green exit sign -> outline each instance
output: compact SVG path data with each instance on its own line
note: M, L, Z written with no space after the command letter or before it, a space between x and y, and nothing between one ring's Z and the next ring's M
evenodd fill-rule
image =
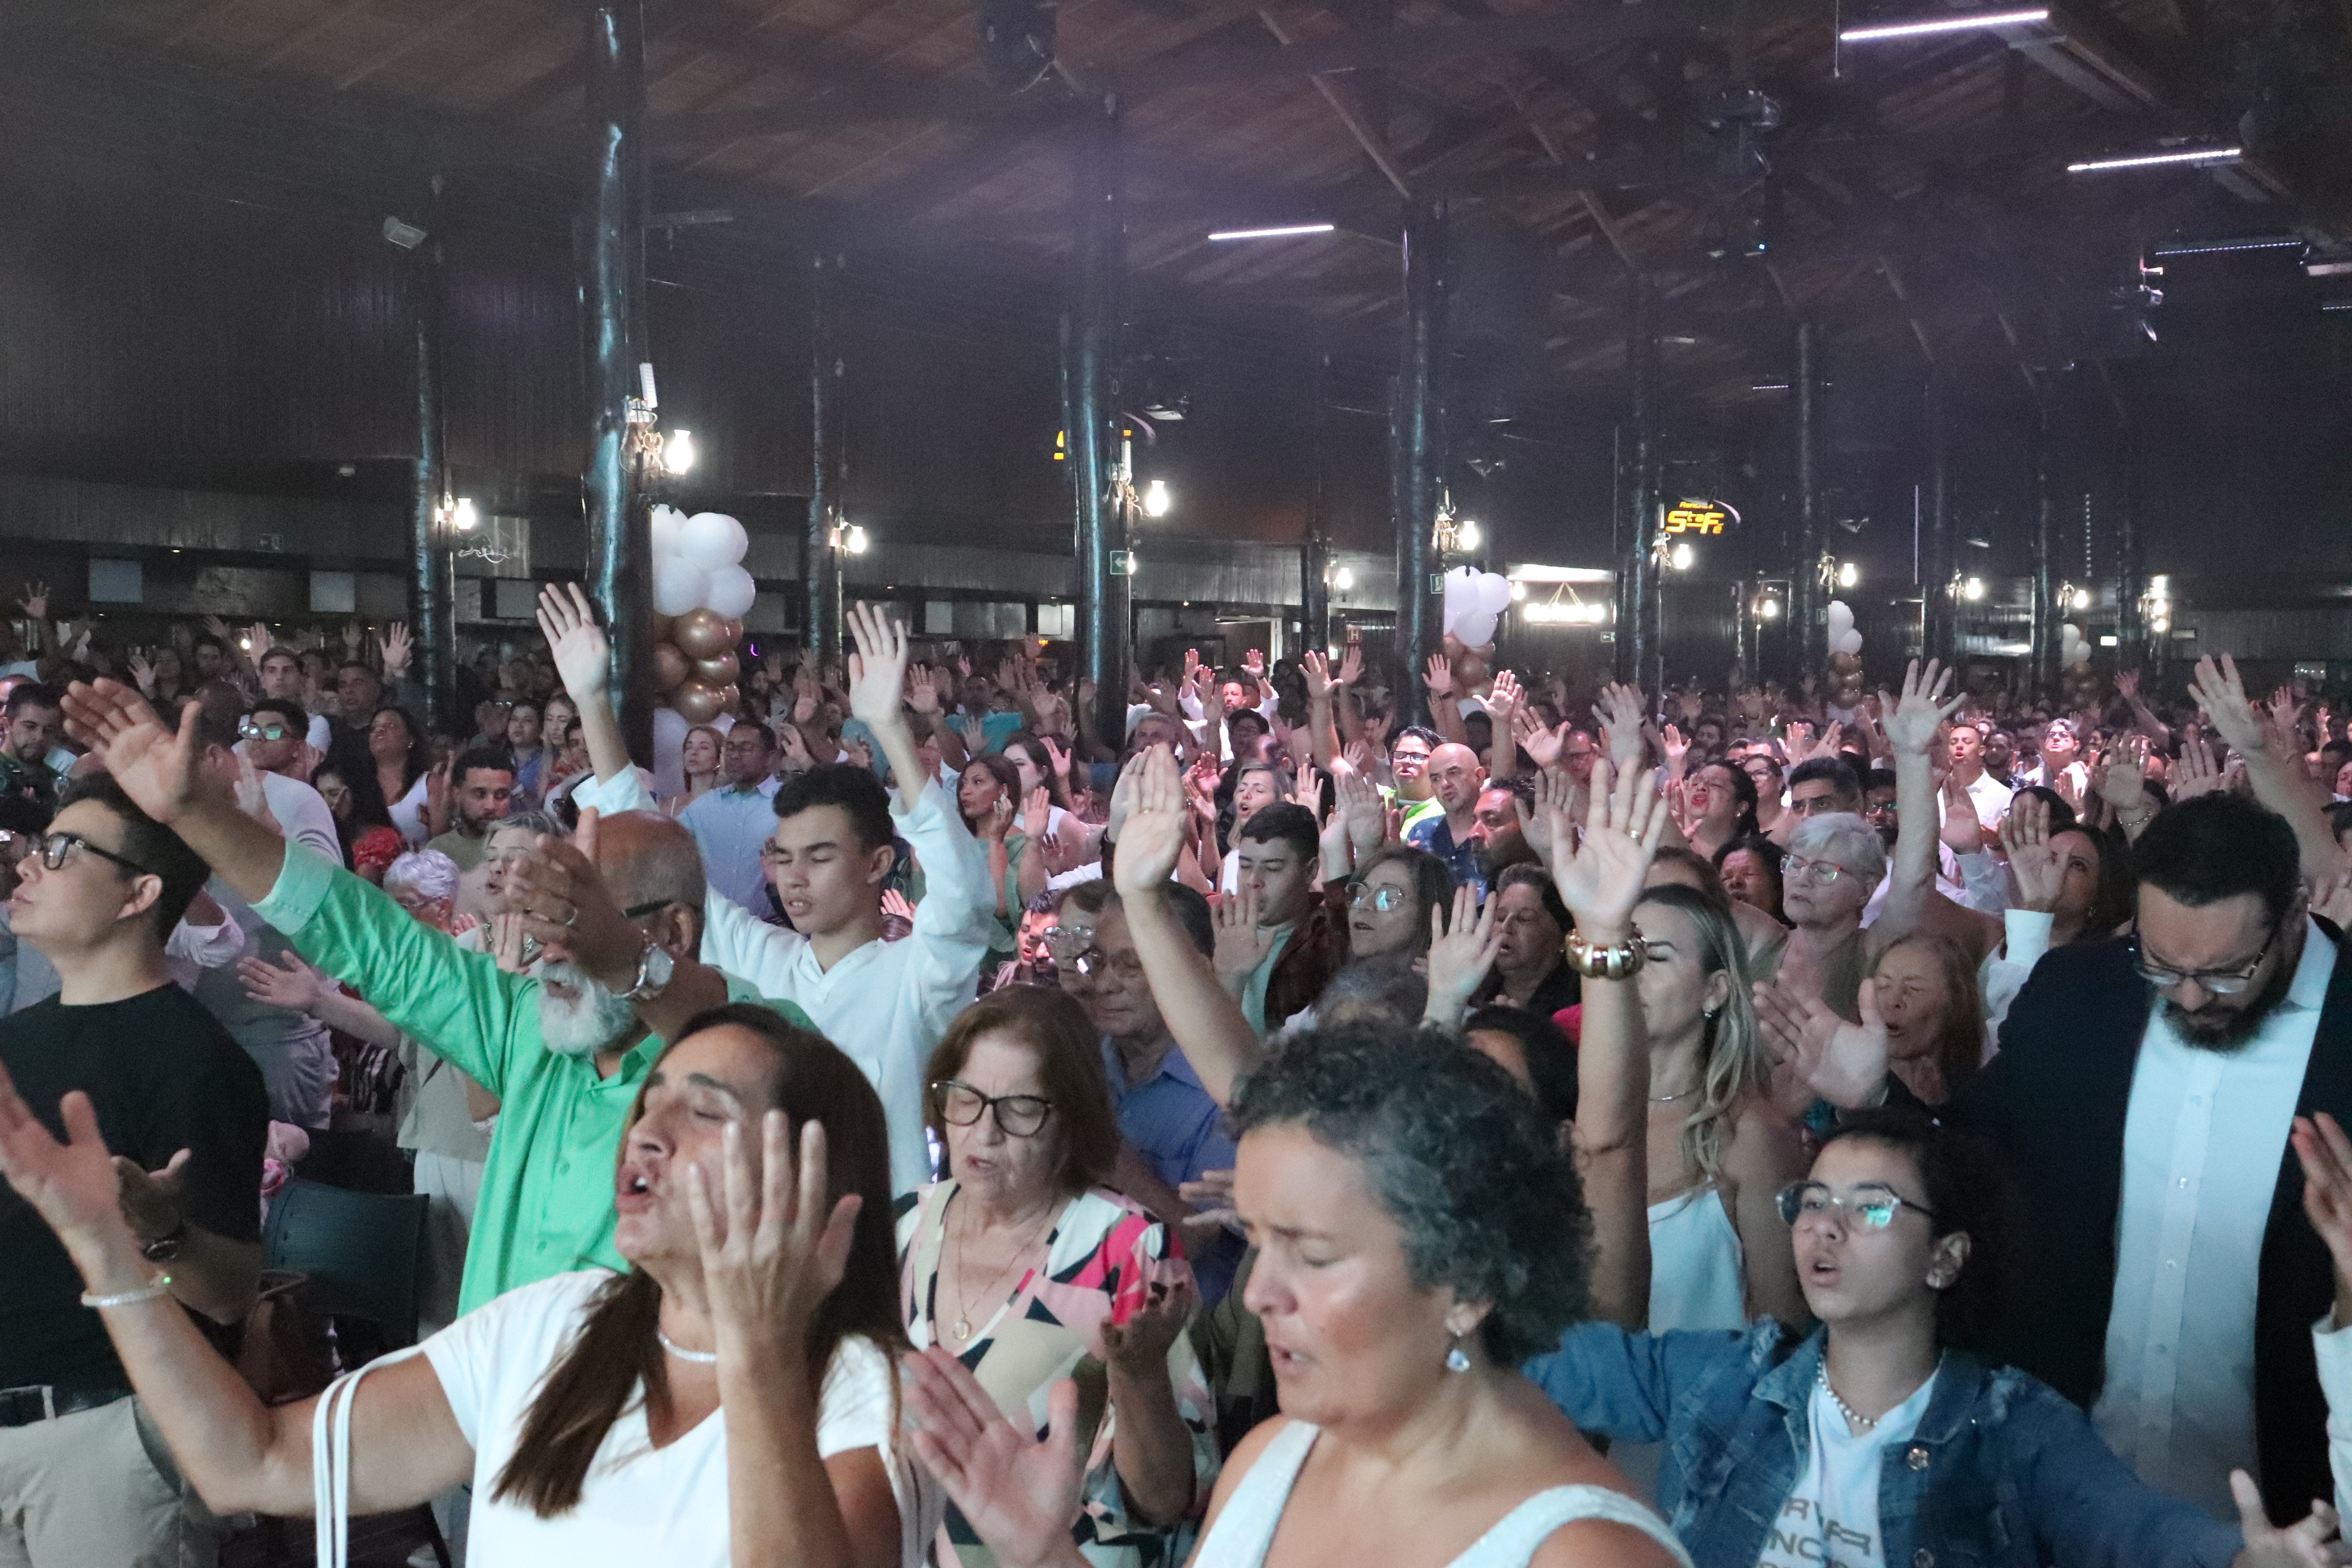
M1110 575L1130 577L1136 574L1136 563L1134 552L1126 551L1110 552L1108 568Z

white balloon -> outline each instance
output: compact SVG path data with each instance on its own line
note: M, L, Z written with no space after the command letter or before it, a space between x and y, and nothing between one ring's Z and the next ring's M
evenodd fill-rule
M1498 616L1507 608L1511 601L1509 580L1498 574L1488 573L1478 576L1476 587L1477 607L1480 611Z
M714 512L699 512L686 519L678 532L678 552L690 565L706 572L716 572L740 563L748 550L748 535L740 521L729 515Z
M1863 647L1863 637L1859 632L1850 627L1832 637L1831 646L1833 652L1848 654L1859 654Z
M701 605L709 589L709 574L691 565L677 555L656 558L653 572L653 604L656 614L679 616Z
M1832 635L1851 629L1854 624L1853 615L1850 607L1843 601L1832 600L1827 606L1826 615L1827 625Z
M1475 596L1475 584L1479 574L1467 567L1459 567L1444 573L1443 582L1443 595L1450 620L1458 610L1469 608Z
M1481 610L1462 618L1454 633L1466 647L1475 648L1483 647L1493 641L1498 619L1496 613Z
M702 605L716 614L730 618L744 616L751 608L756 594L754 583L749 573L740 565L730 564L709 574Z
M651 510L652 552L656 559L677 552L679 534L686 519L685 514L677 508L665 504L657 504Z

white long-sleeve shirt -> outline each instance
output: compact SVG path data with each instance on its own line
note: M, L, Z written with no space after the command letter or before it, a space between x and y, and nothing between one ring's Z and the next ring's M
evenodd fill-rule
M2317 1373L2328 1408L2326 1429L2336 1505L2340 1515L2352 1509L2352 1326L2336 1326L2332 1312L2319 1320L2314 1330Z
M910 936L898 942L873 940L825 967L818 963L806 936L766 923L714 889L708 896L701 960L754 984L764 996L792 1001L804 1010L825 1036L856 1061L876 1088L888 1120L893 1189L905 1194L932 1179L923 1119L923 1070L930 1052L958 1013L973 1001L992 925L996 897L984 853L939 784L929 783L910 812L893 795L892 816L925 873L925 896L917 906ZM650 803L633 770L609 781L583 780L573 792L578 804L607 813L648 808Z
M2306 920L2303 953L2286 995L2244 1045L2224 1052L2182 1041L2158 1006L2151 1010L2135 1068L2126 1115L2114 1296L2105 1347L2105 1386L2091 1414L2102 1438L2148 1484L2234 1520L2227 1478L2233 1468L2259 1474L2255 1454L2254 1327L2262 1247L2290 1126L2337 954L2335 943Z

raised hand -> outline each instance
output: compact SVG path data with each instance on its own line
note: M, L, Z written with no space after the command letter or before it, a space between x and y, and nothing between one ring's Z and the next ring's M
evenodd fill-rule
M1310 701L1319 701L1328 699L1332 686L1327 655L1310 648L1300 655L1300 664Z
M2049 804L2035 795L2020 794L2001 823L1999 835L2018 888L2017 908L2042 912L2054 911L2063 889L2064 863L2048 835Z
M568 693L579 706L604 701L609 679L609 645L604 632L597 624L586 595L576 583L543 586L539 598L537 619Z
M709 1314L722 1366L740 1357L758 1366L772 1356L803 1354L812 1325L845 1273L863 1197L849 1193L828 1205L826 1133L823 1122L811 1116L801 1124L796 1177L788 1119L782 1110L769 1110L761 1118L761 1159L755 1173L740 1121L726 1126L719 1171L697 1163L687 1170L688 1196L700 1257Z
M1955 673L1930 658L1923 670L1917 659L1907 664L1899 700L1889 696L1882 688L1879 695L1883 718L1880 728L1891 750L1898 755L1926 755L1940 725L1958 710L1968 698L1964 691L1945 700Z
M1506 669L1496 674L1487 696L1478 700L1493 719L1507 724L1510 723L1514 714L1522 710L1525 699L1519 683L1512 671Z
M879 609L860 601L845 618L856 647L848 658L850 681L849 699L851 713L878 733L905 723L899 702L908 660L908 646L904 626L885 616Z
M1561 782L1549 779L1538 784L1538 801L1551 819L1551 868L1554 883L1587 940L1617 941L1625 933L1668 819L1656 774L1639 769L1623 769L1612 785L1607 763L1596 762L1585 831L1580 842L1567 828L1567 793Z
M203 625L206 632L218 640L226 647L234 649L235 644L233 633L226 621L218 615L204 616Z
M2137 701L2140 694L2140 672L2135 669L2123 669L2115 673L2114 683L2117 695L2128 703Z
M1351 626L1343 651L1339 667L1332 678L1333 684L1339 686L1354 686L1360 682L1363 669L1363 660L1359 631Z
M68 734L101 756L107 771L147 816L168 826L194 803L226 795L223 786L214 784L200 764L204 750L196 732L198 710L193 703L182 710L177 732L168 728L144 699L121 683L102 679L89 684L74 683L61 700Z
M1051 797L1045 786L1042 784L1027 793L1023 802L1021 818L1022 830L1030 843L1038 844L1045 838L1050 819Z
M2190 689L2191 695L2209 717L2226 745L2250 757L2262 753L2265 740L2263 720L2248 698L2232 657L2224 654L2218 668L2210 655L2198 659Z
M1481 906L1472 887L1465 886L1455 889L1450 921L1443 905L1431 908L1431 936L1426 972L1429 998L1426 1016L1452 1026L1495 963L1504 936L1498 920L1500 899L1490 898Z
M1076 1440L1078 1397L1076 1383L1061 1380L1049 1393L1047 1434L1041 1441L1012 1425L992 1396L944 1346L907 1358L908 1429L917 1455L999 1562L1025 1568L1084 1568L1070 1531L1078 1513L1083 1476Z
M1955 776L1947 776L1941 784L1939 836L1956 856L1978 853L1986 847L1987 837L1974 799Z
M2298 732L2301 704L2299 697L2289 688L2283 686L2274 690L2269 704L2270 717L2274 729L2283 735L2292 738Z
M1382 843L1387 823L1387 814L1377 786L1356 768L1334 769L1337 816L1343 819L1358 864Z
M326 992L327 984L317 971L290 951L284 955L282 968L262 957L249 957L238 961L238 977L247 995L260 1005L308 1015Z
M941 711L940 694L932 679L932 672L928 665L918 663L910 667L905 696L908 704L915 712L936 715Z
M1242 668L1253 682L1262 681L1265 673L1265 655L1261 649L1252 648L1245 653Z
M1059 743L1051 734L1041 737L1041 742L1047 752L1050 771L1054 776L1066 784L1071 773L1071 755L1068 748Z
M2322 1111L2312 1117L2294 1117L2290 1138L2305 1174L2304 1207L2312 1226L2327 1247L2334 1263L2336 1303L2336 1328L2352 1327L2347 1310L2352 1309L2352 1142L2334 1117Z
M1874 979L1864 979L1857 992L1861 1023L1848 1023L1818 996L1802 994L1774 984L1759 982L1753 990L1758 1019L1781 1064L1822 1099L1841 1109L1858 1109L1875 1103L1884 1090L1887 1057L1887 1032L1877 1003Z
M1440 698L1451 695L1454 692L1454 679L1452 667L1443 654L1433 654L1428 657L1423 679L1431 697Z
M128 657L127 667L141 692L152 700L155 691L155 673L152 664L137 650Z
M2127 736L2103 753L2092 781L2099 795L2117 813L2136 812L2146 808L2146 767L2150 743L2147 736Z
M1514 713L1512 722L1514 739L1538 770L1557 767L1564 747L1568 725L1564 723L1556 730L1544 725L1531 710L1523 707Z
M1668 772L1673 776L1679 778L1682 774L1690 748L1690 743L1675 723L1669 722L1663 727L1662 750Z
M1239 996L1249 977L1272 950L1276 932L1260 924L1261 906L1257 893L1244 887L1221 900L1214 910L1214 942L1212 960L1217 976L1230 993ZM1122 840L1121 861L1124 865L1124 844Z
M1643 756L1644 696L1638 687L1612 682L1603 686L1594 707L1595 717L1603 729L1605 748L1611 763L1621 769L1638 766Z
M2211 745L2200 737L2183 741L2173 772L2169 790L2171 801L2175 804L2224 788L2227 783L2226 775L2216 761Z
M51 589L44 583L34 581L26 583L24 595L16 603L16 606L27 617L37 622L46 621Z
M413 653L413 642L406 623L395 622L387 626L382 635L379 643L383 672L388 679L406 669Z
M1155 746L1129 761L1114 790L1113 820L1118 823L1113 881L1121 897L1159 894L1174 873L1185 842L1186 805L1183 788L1172 753L1165 746ZM1118 818L1123 794L1125 819Z

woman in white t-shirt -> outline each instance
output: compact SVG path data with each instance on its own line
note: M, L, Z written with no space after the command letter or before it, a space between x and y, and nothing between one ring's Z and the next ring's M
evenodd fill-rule
M350 1512L384 1512L473 1483L469 1555L479 1568L782 1563L912 1568L929 1534L911 1468L895 1450L899 1324L884 1113L864 1074L831 1044L762 1007L737 1004L703 1012L652 1067L624 1138L616 1178L614 1244L631 1269L563 1274L503 1295L357 1382L350 1422ZM0 1172L56 1230L80 1268L138 1395L193 1484L215 1512L310 1513L314 1402L264 1407L164 1291L121 1216L114 1173L88 1105L67 1100L68 1144L48 1135L0 1073Z

